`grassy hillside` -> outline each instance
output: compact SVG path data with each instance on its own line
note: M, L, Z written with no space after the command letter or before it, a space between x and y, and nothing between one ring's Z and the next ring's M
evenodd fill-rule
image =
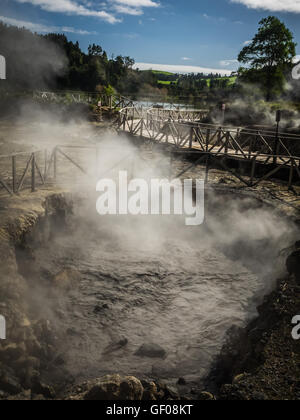
M229 80L229 86L230 86L234 85L237 79L236 75L231 77L225 77L215 79L217 80ZM211 80L213 79L206 79L208 87L210 87L211 83Z

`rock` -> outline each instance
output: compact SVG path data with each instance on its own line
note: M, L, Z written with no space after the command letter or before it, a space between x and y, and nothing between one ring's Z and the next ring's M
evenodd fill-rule
M69 291L78 287L81 277L80 273L78 271L71 269L66 269L64 270L63 270L54 277L53 282L54 286L60 289L64 290Z
M33 398L31 396L31 392L30 390L26 390L19 394L12 396L7 397L7 400L10 401L29 401Z
M211 393L207 392L201 392L198 396L198 400L203 401L214 401L215 399L215 398Z
M155 362L152 367L152 375L154 378L167 379L172 377L176 377L176 373L178 372L178 369L176 365L172 363L160 360Z
M109 353L115 352L121 349L126 346L127 346L128 342L128 339L126 338L121 338L118 342L114 343L111 344L104 349L103 354L104 355L111 354Z
M20 344L10 344L0 350L0 355L2 360L5 361L10 362L8 361L13 361L19 358L25 354L25 347L24 343Z
M300 282L300 250L298 250L294 252L287 258L286 265L287 269L289 273L290 274L294 274L299 284Z
M15 395L20 394L23 390L17 378L16 378L12 375L11 374L7 372L0 376L0 390L11 395Z
M158 396L158 390L156 385L154 382L142 381L142 385L144 389L142 400L157 400Z
M46 385L43 383L39 381L36 381L33 385L31 390L33 394L37 395L38 396L42 395L44 397L48 399L54 399L56 394L55 393L54 389L50 386Z
M34 357L28 357L25 356L21 357L13 363L13 366L17 368L18 369L26 368L39 369L41 363L40 360Z
M250 376L245 374L245 373L242 374L236 375L233 380L233 384L237 384L247 377L248 376Z
M259 401L264 401L268 400L268 399L264 393L260 392L254 392L252 396L252 400Z
M138 350L135 354L136 355L140 357L159 358L165 358L166 356L166 352L163 348L158 345L153 343L148 343L150 344L143 344Z
M183 378L179 378L177 382L178 385L183 386L187 384L185 379Z
M99 314L108 309L109 309L109 306L106 304L102 304L104 305L96 305L94 309L94 313L97 314Z
M108 375L94 382L94 383L88 392L84 396L84 400L98 400L100 401L105 400L109 401L122 400L142 400L144 389L141 382L137 378L129 376L125 377L121 377L120 375L115 374L113 375Z
M165 396L174 400L180 400L180 396L178 390L174 387L167 385L165 389Z

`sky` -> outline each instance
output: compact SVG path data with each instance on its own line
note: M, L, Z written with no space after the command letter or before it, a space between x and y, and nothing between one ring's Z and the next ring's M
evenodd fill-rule
M71 41L79 41L81 48L85 51L90 43L100 44L110 56L123 55L130 56L135 59L137 69L156 69L180 73L199 72L219 72L225 75L238 68L237 56L239 52L253 37L257 31L259 21L266 16L274 15L282 19L293 33L298 44L296 55L300 54L300 0L0 0L0 20L8 24L27 28L37 33L56 32L65 33Z

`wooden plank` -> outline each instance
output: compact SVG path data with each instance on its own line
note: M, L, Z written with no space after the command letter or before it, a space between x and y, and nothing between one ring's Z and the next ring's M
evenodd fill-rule
M0 184L2 184L2 185L5 189L10 195L13 195L13 192L2 178L0 176Z
M21 189L25 180L26 175L28 171L30 165L32 161L33 155L32 153L27 163L26 167L22 176L19 184L17 188L17 192L19 192Z
M258 181L253 185L256 186L263 181L268 179L272 176L274 175L280 170L284 167L284 165L280 165L278 166L274 169L265 175ZM290 159L290 161L288 163L292 161Z
M87 173L82 167L66 154L59 148L57 148L57 152L61 154L63 156L68 160L82 172L86 175L87 175Z

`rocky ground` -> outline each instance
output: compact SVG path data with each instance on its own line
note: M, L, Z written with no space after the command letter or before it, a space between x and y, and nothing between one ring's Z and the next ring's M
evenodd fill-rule
M293 275L278 281L278 285L275 291L265 298L264 302L259 308L259 317L249 324L244 331L231 331L227 342L207 382L212 384L219 399L224 400L300 400L300 341L292 339L292 319L299 313L300 303L300 284Z

